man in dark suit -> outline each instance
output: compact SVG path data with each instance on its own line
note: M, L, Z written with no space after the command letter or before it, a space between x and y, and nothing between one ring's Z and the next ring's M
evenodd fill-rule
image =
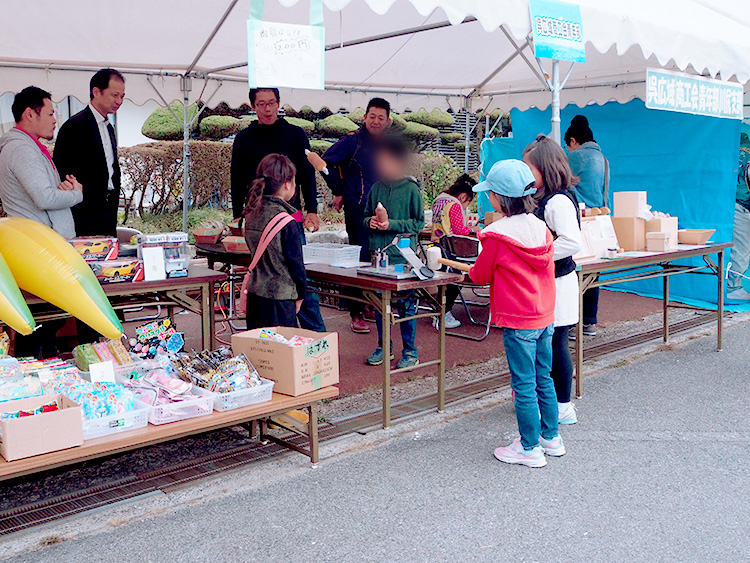
M114 129L107 116L115 113L123 103L125 92L124 76L116 70L107 68L97 72L90 81L90 102L88 106L65 122L60 128L55 146L53 159L62 177L73 174L83 186L83 201L72 208L77 236L116 236L117 216L120 192L120 169L117 157L117 144Z

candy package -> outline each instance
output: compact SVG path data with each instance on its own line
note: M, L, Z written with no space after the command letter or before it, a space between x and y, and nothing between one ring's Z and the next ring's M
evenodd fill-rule
M155 357L159 354L163 354L169 351L175 353L180 351L184 344L184 339L181 334L176 331L176 327L171 319L168 318L161 321L154 321L136 328L136 337L129 340L130 352L143 359L151 359Z
M175 366L182 377L199 387L203 388L215 393L225 393L257 386L263 384L257 371L244 354L232 357L229 348L223 348L218 351L207 351L191 354L181 354L174 361Z
M5 420L9 419L26 417L55 411L59 410L58 404L56 400L53 400L32 410L23 410L11 412L0 412L0 420Z
M4 331L0 331L0 358L4 358L9 355L10 345L10 340L8 334Z

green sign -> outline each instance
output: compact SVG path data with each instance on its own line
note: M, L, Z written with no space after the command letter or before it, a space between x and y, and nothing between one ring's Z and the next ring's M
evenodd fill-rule
M586 59L581 12L578 5L550 0L530 0L529 4L533 37L535 57L570 61L584 63Z
M743 87L739 84L681 73L663 70L648 69L646 83L646 108L731 119L743 120Z

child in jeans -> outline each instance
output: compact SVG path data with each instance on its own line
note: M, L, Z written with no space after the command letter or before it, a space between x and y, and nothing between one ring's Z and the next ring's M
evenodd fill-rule
M554 386L550 374L552 359L552 337L554 326L555 290L552 236L544 222L533 215L534 205L535 179L528 165L518 160L505 160L495 164L484 181L473 188L477 192L487 192L493 208L505 217L486 227L479 235L483 249L468 275L479 285L490 284L490 302L492 323L503 328L504 342L511 375L511 386L515 393L515 407L520 436L508 446L498 448L493 452L498 461L541 468L546 465L545 455L562 456L566 452L558 430L558 409Z
M408 163L409 149L402 138L388 136L381 140L377 149L376 162L379 176L381 180L372 186L366 203L364 224L370 230L369 245L370 252L387 247L398 234L411 234L410 247L416 251L418 234L424 226L424 207L420 188L416 179L406 176L405 172ZM397 365L399 369L413 367L419 364L418 354L415 342L416 334L416 319L400 323L400 327L403 345L403 354ZM417 312L416 300L408 293L393 297L404 297L394 303L394 307L402 318L414 316ZM384 358L382 343L382 316L378 313L375 318L378 331L378 348L364 361L369 365L375 366L383 364ZM405 260L396 247L392 247L387 250L390 264L404 264ZM386 210L388 217L381 221L376 217L376 210L380 202ZM389 359L394 359L392 341Z

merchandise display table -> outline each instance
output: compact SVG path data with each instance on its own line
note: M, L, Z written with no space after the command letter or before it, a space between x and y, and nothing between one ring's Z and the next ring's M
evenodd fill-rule
M306 265L308 278L314 282L321 282L342 288L360 290L364 298L346 295L347 299L361 301L374 306L383 316L383 352L385 360L383 364L383 427L388 428L390 424L391 375L431 365L438 365L438 412L443 412L445 405L445 290L447 285L461 281L464 277L459 274L436 272L434 278L423 281L417 279L401 280L383 278L358 274L356 268L342 268L319 264ZM390 344L392 327L407 320L437 316L439 320L438 341L438 359L422 362L414 367L393 370L388 359L391 353ZM419 314L419 307L415 316L404 318L396 318L392 311L392 303L400 298L401 292L411 292L419 299L420 305L429 305L433 311ZM334 295L322 288L318 293ZM437 290L437 298L431 294L430 290Z
M295 397L274 393L271 401L223 412L214 412L209 415L157 426L149 425L143 428L85 441L81 446L9 462L0 459L0 480L4 480L145 447L160 443L227 427L261 421L261 439L268 439L308 456L314 465L319 461L318 435L318 407L320 401L335 397L339 394L337 387L326 387L316 391ZM306 449L274 436L265 434L266 422L269 417L282 414L293 409L306 409L310 415L304 430L299 423L289 430L307 437L310 446ZM282 425L275 420L274 425Z
M642 280L663 278L663 339L665 343L669 340L668 308L678 306L670 303L669 292L669 278L675 275L692 273L717 276L717 350L722 350L723 343L724 277L725 251L732 247L732 243L710 243L705 245L681 245L670 251L657 253L651 252L630 252L618 259L600 259L583 261L577 265L579 284L579 319L583 319L583 294L588 289ZM576 382L576 397L582 397L583 340L583 323L579 322L576 329L575 360ZM703 264L677 264L684 259L703 258ZM716 263L709 256L713 254L717 254Z
M201 316L202 345L203 349L214 349L214 328L213 299L215 283L224 281L226 277L225 273L191 265L187 277L166 279L157 281L125 282L106 284L101 286L114 309L126 309L142 306L176 306L190 311ZM25 294L26 300L36 320L40 321L71 316L34 295ZM197 300L189 296L186 291L196 290L200 292L200 296Z

